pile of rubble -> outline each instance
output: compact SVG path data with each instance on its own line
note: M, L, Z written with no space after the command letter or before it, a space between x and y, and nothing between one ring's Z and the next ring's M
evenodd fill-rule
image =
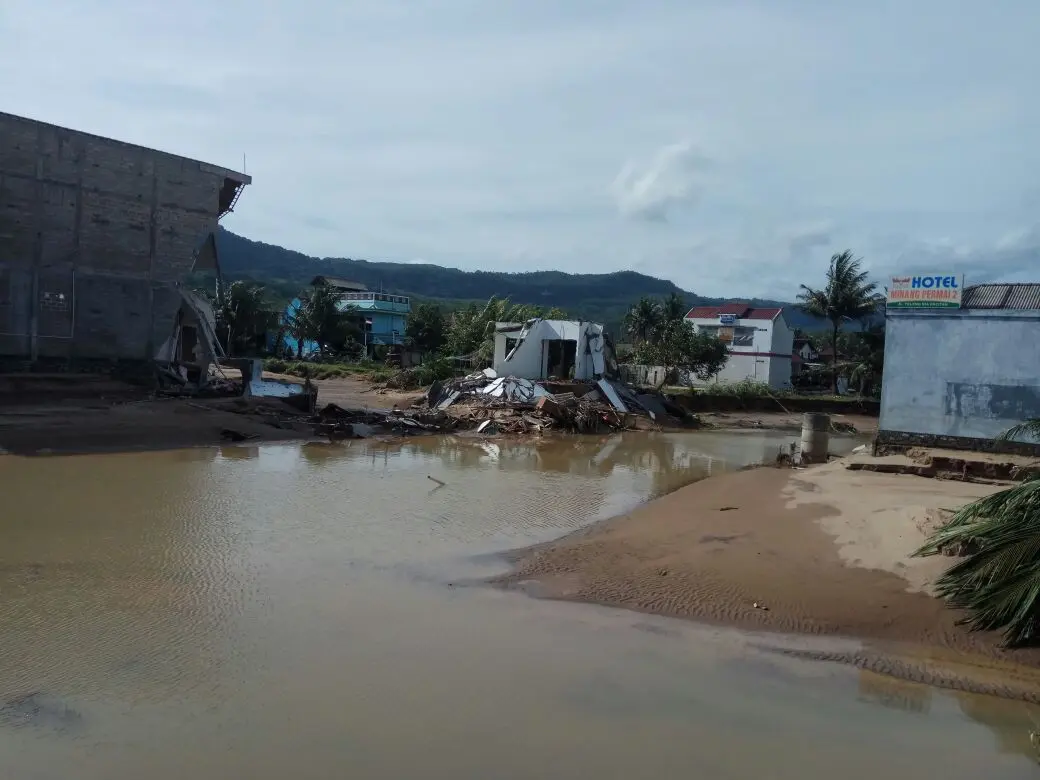
M364 438L379 434L411 435L452 430L458 422L442 412L416 411L406 413L397 409L387 412L357 409L345 409L331 402L318 411L309 421L314 425L314 433L333 439Z
M448 414L462 424L484 434L501 433L511 434L538 433L548 429L563 430L576 433L593 433L637 427L639 417L646 417L660 424L680 424L689 414L659 393L644 393L615 380L602 378L594 382L558 381L537 382L513 376L500 376L491 368L448 382L436 382L427 390L426 403L429 410Z

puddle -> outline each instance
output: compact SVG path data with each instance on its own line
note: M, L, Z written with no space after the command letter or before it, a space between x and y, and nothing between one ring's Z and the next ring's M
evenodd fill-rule
M565 534L698 478L773 456L792 436L758 431L563 439L535 444L426 439L391 445L375 442L251 447L43 459L3 459L4 511L0 524L0 710L0 761L4 776L90 780L209 778L629 778L643 774L664 778L855 778L941 776L947 779L1033 777L1036 769L1030 738L1036 712L1027 705L915 687L838 665L809 663L757 651L743 634L588 606L538 601L488 588L450 587L495 566L500 552Z

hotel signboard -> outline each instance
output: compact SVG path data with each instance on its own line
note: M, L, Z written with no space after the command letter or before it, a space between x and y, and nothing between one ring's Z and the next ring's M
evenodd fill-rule
M887 292L886 306L890 309L947 308L960 308L962 303L963 281L963 274L930 274L892 277Z

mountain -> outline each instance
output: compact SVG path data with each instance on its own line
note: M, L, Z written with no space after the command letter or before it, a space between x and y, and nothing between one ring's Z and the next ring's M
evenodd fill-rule
M631 304L643 296L662 298L674 292L683 296L689 306L719 304L735 299L705 297L683 290L671 282L631 271L602 274L572 274L556 271L517 272L467 271L429 264L407 264L344 258L317 258L277 246L254 241L221 229L217 240L222 272L230 279L250 279L265 283L279 297L288 300L318 275L336 276L363 283L371 290L451 303L486 300L494 295L514 302L561 308L572 316L603 322L614 330ZM755 306L784 306L789 326L808 330L822 330L826 323L801 312L791 304L772 300L739 298Z

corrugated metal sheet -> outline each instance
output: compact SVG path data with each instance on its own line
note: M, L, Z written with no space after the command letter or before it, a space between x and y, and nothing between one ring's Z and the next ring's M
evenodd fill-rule
M1012 309L1040 309L1040 284L1017 284L1011 286L1010 294L1003 308Z
M987 284L971 286L965 289L962 302L962 308L969 309L1016 309L1035 310L1040 309L1040 283L1019 283L1017 284Z
M1005 284L988 284L968 287L963 294L962 308L987 309L1000 308L1007 296L1009 285Z

